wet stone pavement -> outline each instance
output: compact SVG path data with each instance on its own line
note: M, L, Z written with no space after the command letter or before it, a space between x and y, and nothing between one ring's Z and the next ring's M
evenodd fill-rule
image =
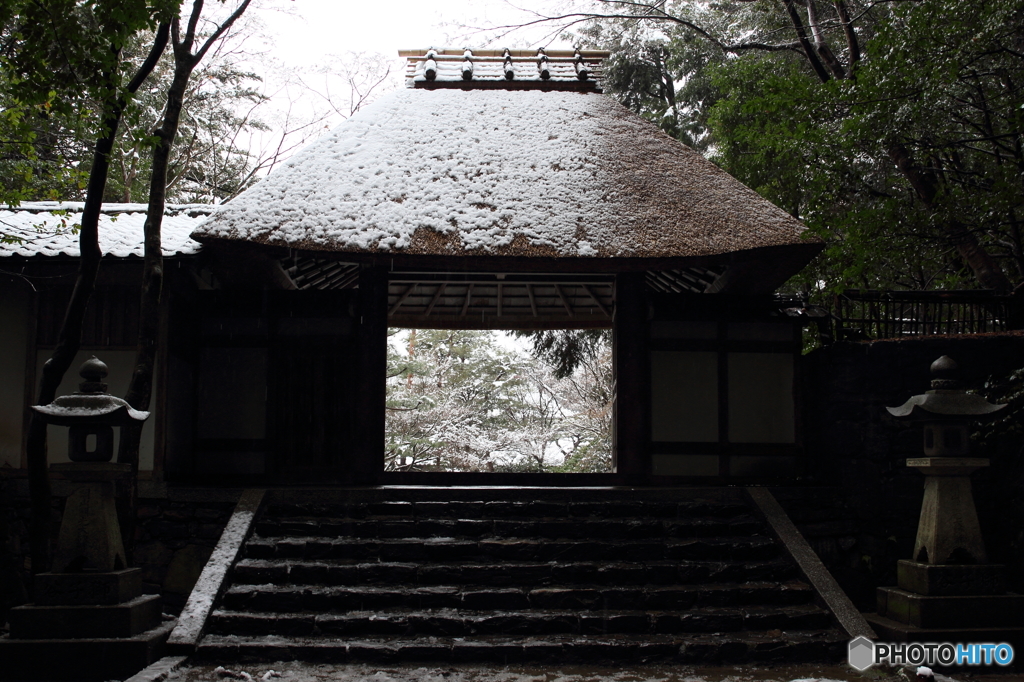
M480 665L434 666L403 665L377 666L362 664L316 664L292 661L224 667L213 664L186 666L171 674L166 682L221 682L235 680L259 682L603 682L914 682L915 676L908 671L873 669L860 673L845 665L790 665L778 666L756 665L714 666L633 666L623 669L611 667L571 665L561 666L514 666L500 667ZM936 682L1023 682L1024 673L988 670L972 670L935 676Z

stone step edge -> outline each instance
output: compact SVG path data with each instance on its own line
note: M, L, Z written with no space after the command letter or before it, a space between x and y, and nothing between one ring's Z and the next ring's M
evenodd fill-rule
M285 558L244 558L237 561L234 567L259 568L272 568L280 566L325 567L352 567L415 568L427 567L446 568L476 568L499 567L505 569L533 569L547 567L595 567L599 568L633 566L658 568L711 567L732 567L738 565L758 568L768 566L795 568L795 564L789 559L780 558L740 560L718 559L643 559L635 561L610 561L588 560L566 561L549 560L545 561L516 561L484 562L472 560L460 561L365 561L346 559L305 559Z
M232 578L233 584L321 585L393 585L393 578L387 578L387 573L407 575L408 585L437 585L456 574L464 574L459 584L475 584L493 586L506 575L509 580L524 574L545 579L554 578L556 573L575 572L597 573L607 577L607 582L595 582L591 576L590 584L644 585L695 584L733 582L749 573L762 574L756 577L786 580L797 575L797 568L790 560L778 559L737 561L711 560L656 560L612 563L593 561L563 562L484 562L476 561L372 562L353 560L313 560L289 558L255 559L238 560L233 570ZM693 571L697 574L687 579L680 571ZM490 578L484 582L480 582L480 575ZM374 577L382 572L385 578ZM668 575L659 576L658 571Z
M242 583L230 585L227 594L253 594L262 592L280 594L311 592L324 593L351 591L379 594L399 593L404 594L445 594L471 592L531 593L537 591L589 591L600 592L621 589L643 589L642 587L621 588L597 584L565 584L534 587L499 587L483 584L472 584L417 586L397 586L390 588L377 588L371 585L317 585L312 588L306 585L280 585L271 583L257 584ZM792 580L783 582L766 581L703 583L697 585L677 584L654 587L647 591L682 592L725 592L737 590L758 590L767 589L776 592L794 591L807 592L812 591L811 585L801 580Z
M294 619L327 617L337 619L351 618L360 619L369 616L402 617L423 616L459 619L463 618L478 619L497 617L523 617L546 618L575 617L584 614L594 617L604 617L643 616L647 617L676 616L682 613L702 615L754 615L777 614L802 616L816 614L830 614L827 610L813 603L792 605L768 606L701 607L684 611L623 609L582 612L578 609L528 610L483 610L443 608L437 609L393 608L385 611L375 610L355 610L342 613L326 613L310 611L270 612L217 608L211 614L211 618L228 618L249 616L270 619Z
M449 637L307 638L291 638L276 636L247 637L207 635L199 645L195 658L222 661L233 658L248 660L280 660L285 657L331 660L338 662L354 660L393 661L397 660L456 661L476 660L512 662L526 660L540 660L561 663L577 660L592 664L603 661L674 660L680 662L762 662L777 661L790 663L800 661L819 662L824 658L840 660L845 656L848 639L836 629L780 632L776 634L742 631L733 633L689 636L667 635L556 635L544 637L526 637L483 636L454 638Z
M463 617L478 618L496 616L529 616L546 617L575 616L581 613L579 609L566 608L560 609L531 609L527 610L505 609L488 610L440 608L435 609L408 607L391 608L384 611L372 609L352 610L341 613L328 613L308 611L280 612L259 612L218 607L210 614L224 616L257 615L278 618L320 616L343 617L370 614L394 616L429 615L443 617ZM752 605L701 607L687 610L684 613L717 614L783 612L790 613L830 613L827 609L812 602L804 604L776 605ZM641 615L678 615L681 611L669 609L609 609L593 612L604 616Z
M774 543L773 539L768 535L727 536L650 538L627 540L604 538L582 540L578 538L539 538L532 536L501 536L465 539L458 537L410 537L390 538L350 536L301 536L293 535L269 536L254 534L248 541L248 545L276 546L282 543L280 538L287 538L291 545L314 543L340 545L357 545L371 543L386 545L405 545L450 546L487 544L516 545L532 544L541 546L559 543L577 545L592 544L620 546L658 544L669 546L675 546L702 543L718 546L724 546L729 544L770 545Z
M697 509L742 511L749 508L749 502L734 496L730 499L700 498L681 498L677 496L657 496L645 495L645 491L636 489L618 496L601 498L593 495L557 497L524 501L519 490L502 497L492 499L478 498L452 499L449 489L444 499L410 499L406 496L397 496L393 499L316 501L288 502L274 499L268 506L267 513L271 515L292 516L291 510L315 510L366 509L372 507L385 510L406 511L441 509L469 506L511 507L512 511L526 511L557 508L647 507L664 510L675 509L692 510Z
M704 523L719 525L729 525L741 523L753 523L759 525L765 524L747 509L728 516L709 514L678 516L645 515L627 516L610 515L601 517L595 514L575 516L490 515L480 514L436 514L423 515L415 513L408 515L369 514L365 516L326 516L322 515L294 516L277 516L266 512L258 522L267 523L317 524L322 523L402 523L437 522L456 523L460 521L491 523L496 521L512 523L605 523L617 525L629 525L633 523L660 523L686 525L697 525Z

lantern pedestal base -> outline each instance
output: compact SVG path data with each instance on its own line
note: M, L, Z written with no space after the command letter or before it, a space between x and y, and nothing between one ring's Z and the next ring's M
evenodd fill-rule
M927 596L1003 595L1006 591L1006 566L995 564L969 565L938 565L902 560L897 565L898 587L909 592Z
M142 595L141 568L132 568L113 572L48 573L37 575L35 585L36 603L12 608L9 613L10 637L0 639L0 659L5 661L4 679L121 679L130 676L161 657L174 622L162 620L159 595Z
M877 613L865 616L882 641L907 642L948 642L959 643L1010 642L1015 648L1024 646L1024 595L1006 593L1006 566L993 564L973 565L935 565L903 560L898 563L898 587L882 587L877 590Z
M83 463L51 464L51 470L73 481L75 489L67 501L53 562L54 573L75 572L91 569L102 572L111 572L126 568L125 555L115 505L115 488L118 481L123 480L131 473L130 465L111 463Z
M950 629L991 627L1024 626L1021 616L1024 612L1024 595L1005 594L997 595L963 595L929 596L916 594L896 587L882 587L877 590L878 614L894 621L919 628Z
M125 603L106 605L44 605L34 604L12 608L9 613L10 636L14 639L75 638L130 638L149 630L159 623L161 618L160 599L158 595L146 595L137 597Z
M995 643L1008 642L1017 650L1024 646L1024 626L1018 627L941 628L922 628L906 624L875 614L865 614L865 618L879 637L877 641L885 642L988 643Z
M4 679L52 681L59 680L95 680L99 682L114 679L126 679L163 657L166 651L166 642L176 623L174 619L168 619L149 630L130 638L106 638L20 639L0 638L0 658L3 662L2 675Z
M982 458L931 457L910 459L906 462L908 467L915 468L925 475L924 495L913 557L917 562L934 564L959 563L985 564L987 559L972 493L969 475L979 468L989 466L989 460Z
M55 573L41 573L34 577L34 603L38 605L109 605L127 602L142 594L142 570L138 567L111 572Z

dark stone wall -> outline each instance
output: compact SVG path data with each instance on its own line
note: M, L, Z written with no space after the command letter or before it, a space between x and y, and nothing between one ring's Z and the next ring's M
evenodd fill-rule
M136 539L132 564L143 569L143 592L161 595L165 613L179 613L213 550L235 506L233 502L174 501L166 499L140 499L137 516Z
M143 589L145 594L161 594L163 612L172 616L179 613L230 517L239 491L227 489L173 489L170 493L159 497L140 497L137 513L134 555L130 563L143 569ZM0 549L0 627L6 620L6 611L12 606L24 603L31 594L31 558L29 532L31 511L24 479L5 480L0 477L0 539L7 540ZM61 494L60 483L56 481L52 515L53 544L55 545L66 497Z
M837 343L804 355L805 437L813 469L809 481L817 487L776 489L776 495L841 584L862 610L874 611L875 587L896 584L896 561L911 558L923 492L923 476L905 466L907 457L923 456L921 428L891 419L884 407L900 405L911 396L930 389L930 363L946 354L958 362L966 388L981 389L988 377L1003 377L1024 366L1024 332ZM1024 480L1021 438L1012 436L974 446L973 455L993 458L991 468L973 474L976 501L990 561L1009 564L1014 591L1024 590Z

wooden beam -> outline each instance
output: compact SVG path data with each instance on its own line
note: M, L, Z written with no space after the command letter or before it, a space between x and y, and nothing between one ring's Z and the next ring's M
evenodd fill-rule
M423 316L429 316L438 301L442 295L447 285L446 283L441 283L438 288L431 300Z
M387 347L387 331L388 271L386 266L377 265L361 268L357 293L358 308L356 379L353 395L358 396L353 412L354 436L352 448L348 450L349 460L346 483L360 485L374 485L383 471L384 457Z
M598 297L590 287L586 285L581 285L584 291L590 296L601 311L604 315L611 317L611 311L602 303Z
M493 313L482 317L478 314L462 316L456 311L450 314L437 309L431 316L426 317L421 314L406 314L400 313L388 320L388 327L427 329L459 329L463 330L478 329L526 330L531 331L546 329L609 329L609 319L595 310L593 315L584 315L577 313L575 317L569 318L562 311L557 315L546 315L542 313L539 317L533 317L528 311L517 315L505 309L504 316L499 320Z
M474 285L472 283L468 284L466 295L461 312L461 315L464 316L467 314L470 304L471 297Z
M503 285L500 281L497 285L497 316L501 318L503 311Z
M391 308L389 309L388 314L389 317L393 315L414 290L418 284L414 284L410 285Z
M574 317L574 312L563 292L560 285L556 284L555 283L554 287L562 303L566 310L569 317Z
M660 293L672 293L667 287L656 278L654 277L653 273L648 272L646 275L646 284Z
M649 448L650 379L645 273L622 273L616 278L613 332L613 370L615 386L613 409L613 460L617 473L643 479L651 473L651 460Z
M673 293L684 293L685 290L676 283L664 276L663 272L652 272L648 273L656 279L660 284Z
M526 286L533 316L537 318L538 313L533 286L532 284L527 284Z

